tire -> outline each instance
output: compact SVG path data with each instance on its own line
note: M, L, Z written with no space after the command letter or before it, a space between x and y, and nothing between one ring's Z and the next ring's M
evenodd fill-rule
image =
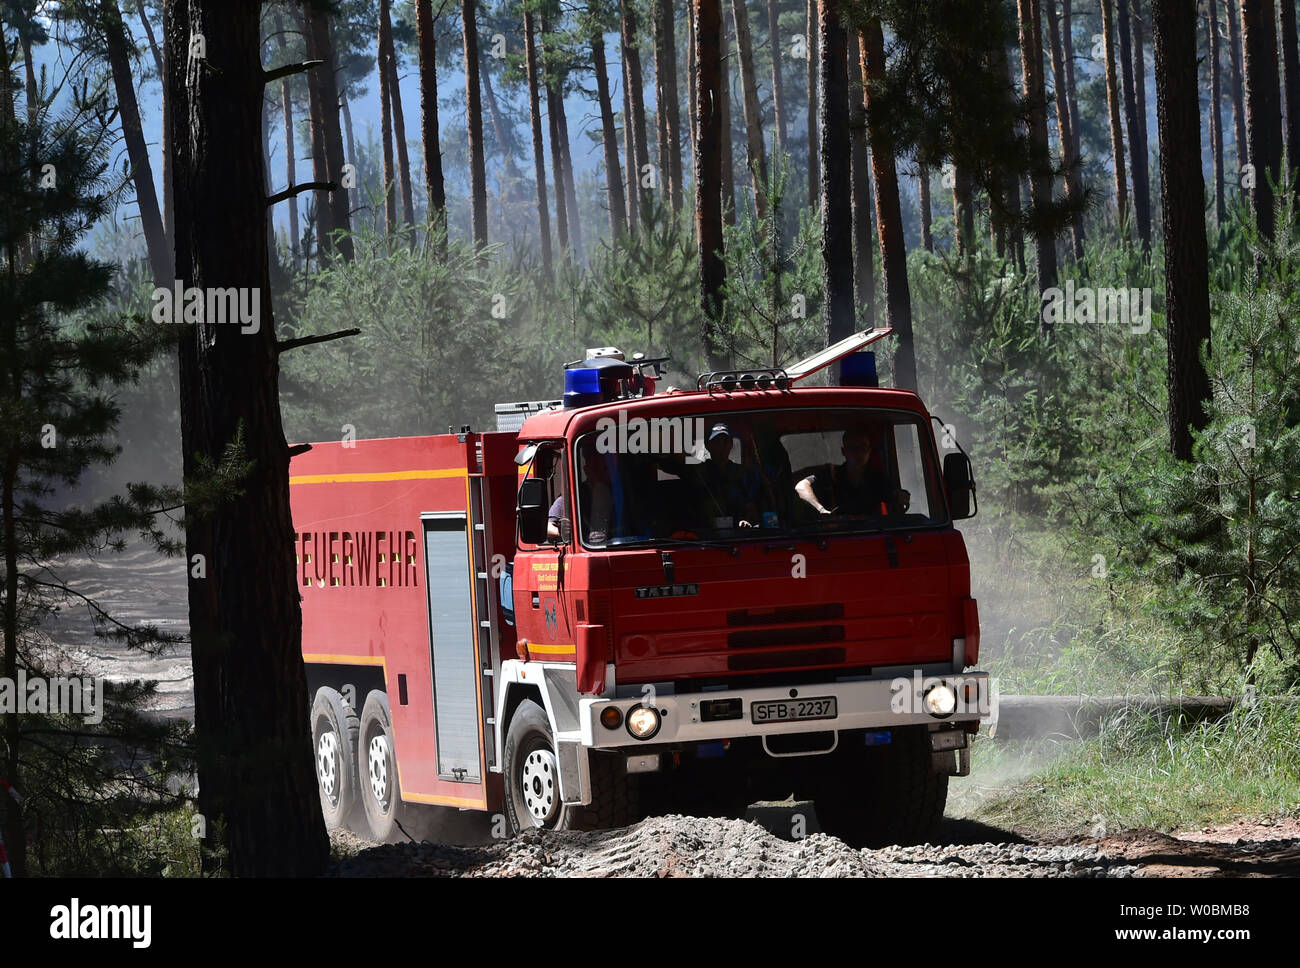
M312 736L317 776L323 816L328 828L350 827L356 818L358 789L356 752L359 720L355 711L335 689L323 687L317 691L312 708Z
M367 696L360 719L357 743L360 796L371 838L378 843L390 843L404 838L399 824L403 818L404 809L399 782L389 704L386 694L380 691L373 691Z
M593 800L589 805L564 804L560 796L558 759L550 725L542 706L527 698L517 708L511 720L504 749L505 803L507 820L513 832L536 828L559 830L591 830L625 826L639 819L639 785L636 777L627 775L621 758L612 754L590 753L590 766Z
M942 818L948 790L948 775L934 770L928 730L923 726L895 729L889 746L853 749L847 757L837 758L833 769L823 770L814 788L814 804L822 829L856 848L925 842Z

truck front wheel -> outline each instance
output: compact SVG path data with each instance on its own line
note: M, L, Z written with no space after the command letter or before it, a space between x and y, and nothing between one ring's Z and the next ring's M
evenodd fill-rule
M566 804L561 800L558 758L554 738L545 711L537 702L526 698L517 708L511 720L504 749L505 803L509 823L514 833L535 827L559 830L587 830L623 826L637 820L638 790L635 777L627 775L618 757L593 753L589 762L593 799L590 805Z
M850 747L843 758L826 757L828 769L822 771L813 791L814 806L823 829L853 847L921 843L930 836L942 818L948 790L948 775L934 769L928 730L924 726L893 729L890 743L882 746Z

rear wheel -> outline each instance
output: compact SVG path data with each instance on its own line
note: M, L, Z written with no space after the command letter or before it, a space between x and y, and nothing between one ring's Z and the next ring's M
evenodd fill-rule
M920 843L930 836L942 818L948 790L948 775L935 769L928 730L924 726L893 729L890 743L883 746L850 748L844 757L835 757L834 768L822 771L813 791L816 812L823 829L854 847Z
M592 752L589 760L593 799L590 805L566 804L561 800L558 753L549 722L542 706L527 698L517 708L511 720L504 749L505 802L508 821L515 832L532 828L567 830L602 829L626 825L638 819L639 789L636 777L627 775L619 756Z
M357 784L356 751L359 722L356 712L343 698L339 692L324 686L316 694L312 711L312 733L318 783L323 815L328 828L347 827L352 824L357 806Z
M399 825L403 810L389 706L386 693L373 690L367 698L361 715L357 741L357 760L360 766L360 798L364 809L371 838L380 843L387 843L403 836Z

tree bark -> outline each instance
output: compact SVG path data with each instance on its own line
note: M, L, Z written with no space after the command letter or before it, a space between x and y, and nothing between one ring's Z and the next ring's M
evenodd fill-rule
M1071 112L1071 101L1066 74L1060 21L1056 7L1056 0L1044 0L1046 5L1052 56L1054 92L1056 101L1061 161L1064 170L1067 199L1077 212L1073 220L1071 232L1074 258L1077 262L1083 259L1084 254L1083 193L1078 161L1074 147L1075 143L1074 132L1076 118Z
M767 168L751 37L745 0L733 0L731 4L739 57L743 109L746 131L746 146L747 168L750 172L755 202L755 211L760 222L766 218L767 202L765 195L767 187ZM843 26L838 26L839 35L843 35Z
M1199 354L1210 333L1209 279L1200 142L1197 76L1196 5L1183 0L1152 0L1162 210L1165 239L1166 325L1168 344L1168 378L1170 449L1175 457L1186 462L1192 459L1192 430L1207 426L1206 402L1211 398L1210 384Z
M462 30L467 96L467 126L470 169L472 217L471 222L473 244L481 251L488 244L486 167L484 152L481 95L479 72L479 47L476 17L476 0L461 0Z
M697 149L696 142L695 122L698 116L697 93L696 85L697 81L697 59L695 43L695 22L694 5L688 1L686 5L688 20L688 52L687 77L689 119L687 125L691 142L692 158L691 171L695 170Z
M1225 204L1224 135L1222 121L1221 100L1222 96L1219 51L1218 0L1207 0L1209 18L1210 88L1210 129L1212 160L1214 173L1215 217L1216 229L1222 234L1225 221Z
M152 168L142 128L135 87L131 72L125 25L116 0L100 0L101 23L118 104L118 111L129 162L152 274L157 286L168 287L175 277L152 174Z
M324 871L329 854L313 762L306 677L301 652L301 616L295 572L288 480L289 455L280 419L276 335L271 309L265 227L268 216L262 157L258 144L263 91L259 36L261 4L252 0L168 0L166 23L177 205L177 277L204 291L227 287L263 294L256 334L211 320L183 327L179 346L182 443L186 481L209 474L200 458L219 459L233 445L250 464L239 491L207 510L188 509L185 518L187 559L203 556L206 577L189 577L188 590L194 681L194 715L200 782L199 804L211 840L222 829L230 873L235 876L313 876ZM190 57L190 36L203 36L207 54Z
M818 156L818 143L817 120L819 116L818 103L818 83L817 46L812 39L817 36L819 19L818 6L820 0L806 0L807 19L806 40L806 72L808 171L808 204L811 209L820 195L818 180L820 171Z
M1018 0L1022 62L1023 91L1029 108L1029 132L1033 163L1031 193L1033 205L1039 211L1046 211L1052 203L1052 177L1048 145L1045 90L1038 0ZM1041 229L1034 234L1037 263L1037 277L1040 294L1055 285L1057 277L1057 260L1055 240L1050 232Z
M846 207L843 200L852 198L852 152L849 126L847 55L847 37L836 2L827 1L820 4L818 37L820 85L819 89L821 142L820 146L822 203L821 208L822 273L828 347L855 332L853 241L853 215L851 205ZM837 364L835 371L837 382L839 369Z
M894 381L897 388L916 389L917 380L906 254L893 145L880 124L873 119L874 88L885 78L885 57L883 33L879 19L872 16L860 32L860 41L873 179L875 190L877 224L882 260L887 325L893 328L897 340L894 359Z
M848 103L848 120L852 146L852 201L854 272L856 302L861 307L866 326L875 326L874 248L873 227L871 210L873 203L870 182L864 92L861 71L861 51L856 31L848 30L847 35Z
M1276 30L1276 15L1273 0L1242 0L1242 26L1245 69L1247 132L1250 162L1254 169L1254 187L1251 192L1252 208L1261 238L1272 239L1275 227L1274 192L1270 180L1280 178L1282 142L1280 91L1277 66L1278 52Z
M1129 10L1129 0L1117 0L1118 8L1117 28L1119 37L1123 95L1129 147L1133 205L1136 227L1144 253L1150 250L1150 203L1146 159L1135 91Z
M781 62L782 51L781 46L777 0L768 0L767 7L770 49L772 60L773 105L774 119L779 149L784 153L787 149L787 107L785 101Z
M1123 237L1127 239L1128 197L1118 78L1115 60L1115 31L1113 9L1114 0L1099 0L1102 12L1107 97L1116 190L1117 217Z
M415 224L411 169L397 65L397 59L392 32L390 12L385 8L384 38L388 75L388 86L390 94L394 135L396 146L398 174L402 200L403 218L408 225ZM388 6L387 0L384 0L384 8Z
M697 146L695 181L696 230L699 262L700 303L702 312L702 346L709 367L715 370L725 368L727 364L722 323L722 296L727 272L723 258L722 199L723 164L720 108L723 100L721 53L717 39L722 36L721 0L689 0L693 4L697 58L697 82L698 116L695 122Z
M1138 132L1140 139L1140 156L1143 160L1142 171L1148 199L1150 198L1149 153L1149 135L1147 115L1148 104L1146 92L1145 36L1147 21L1143 6L1142 0L1131 0L1134 64L1135 97L1137 110ZM1150 211L1151 202L1147 203Z
M1081 157L1081 118L1078 105L1074 53L1072 0L1062 0L1061 18L1066 88L1072 125L1073 145L1073 157L1077 159Z
M626 212L622 184L622 173L618 154L617 131L613 114L609 88L603 36L598 31L590 40L602 128L602 140L606 170L607 200L610 218L612 240L616 242L627 232Z
M583 260L583 244L580 220L580 214L577 204L574 166L572 161L566 111L564 106L562 81L557 80L556 125L562 181L557 182L557 199L560 184L562 184L568 212L568 225L570 241L579 261Z
M634 126L631 120L632 116L631 100L629 92L631 87L630 72L626 48L620 40L620 54L622 74L623 127L626 161L628 218L630 231L636 233L641 205L639 179L636 162ZM695 117L694 108L691 117Z
M1238 177L1249 159L1244 100L1243 43L1238 17L1240 0L1224 0L1227 8L1230 86L1233 111L1235 152L1237 160Z
M967 257L973 251L975 235L973 180L970 170L962 164L954 164L953 173L953 201L956 254L960 257Z
M397 180L393 150L392 91L391 77L394 72L390 70L387 33L391 31L389 12L389 0L379 0L377 50L377 68L381 113L382 168L385 218L384 227L385 234L390 235L397 229Z
M429 221L440 237L439 246L445 245L446 217L445 185L441 151L438 112L436 35L431 0L416 0L417 30L421 101L421 133L424 161ZM535 88L531 88L531 93L535 94Z

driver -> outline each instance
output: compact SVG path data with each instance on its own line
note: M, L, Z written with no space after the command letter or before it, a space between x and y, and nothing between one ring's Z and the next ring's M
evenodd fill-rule
M900 499L903 493L892 487L884 472L870 464L872 449L870 430L863 424L845 431L840 449L845 459L840 465L826 464L816 468L795 485L796 495L820 514L880 515L887 513L892 502Z

